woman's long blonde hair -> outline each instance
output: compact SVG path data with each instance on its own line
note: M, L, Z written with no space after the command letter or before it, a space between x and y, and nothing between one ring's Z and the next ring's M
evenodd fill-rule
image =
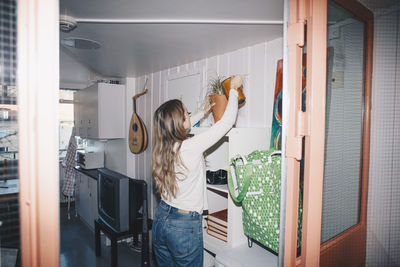
M177 189L175 163L182 164L179 154L182 143L187 137L187 131L184 126L185 116L186 111L181 101L176 99L165 102L155 111L153 121L153 129L152 140L153 144L152 153L152 170L153 178L155 179L157 191L166 199L170 199L170 197L176 197Z

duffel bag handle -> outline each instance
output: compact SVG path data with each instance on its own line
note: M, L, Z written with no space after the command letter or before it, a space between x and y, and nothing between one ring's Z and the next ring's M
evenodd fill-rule
M277 155L281 155L282 154L280 150L278 150L273 152L269 155L268 159L268 163L272 163L272 157Z
M248 175L244 175L244 184L240 192L239 191L236 173L236 169L235 169L237 161L241 160L245 166L246 162L247 164L247 160L243 157L241 156L237 156L236 158L232 160L228 174L228 188L231 196L234 201L238 203L241 203L246 195L248 191L249 185L250 187L251 177ZM238 191L238 195L236 197L236 190Z

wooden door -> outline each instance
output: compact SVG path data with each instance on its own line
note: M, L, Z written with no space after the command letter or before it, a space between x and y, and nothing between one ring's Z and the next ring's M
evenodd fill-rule
M309 266L364 266L365 262L367 194L369 162L369 143L372 54L372 13L356 1L292 0L290 4L290 23L288 29L290 102L289 126L286 147L286 154L288 158L287 183L287 204L284 266L302 265ZM297 251L296 246L298 192L300 183L304 183L302 225L302 242L301 251ZM306 76L306 88L301 87L301 76ZM304 154L304 172L301 172L301 159ZM304 53L307 64L302 63Z

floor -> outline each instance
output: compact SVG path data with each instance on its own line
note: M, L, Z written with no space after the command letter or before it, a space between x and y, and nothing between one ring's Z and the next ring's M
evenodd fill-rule
M101 257L96 257L94 250L94 233L90 230L88 226L79 220L79 217L75 217L74 213L74 209L72 206L71 218L68 220L66 207L60 207L60 267L90 267L94 266L99 267L111 267L111 246L106 246L104 234L102 236L101 253ZM118 266L141 266L141 253L136 251L127 244L125 243L119 243L118 248ZM151 266L155 266L153 263Z

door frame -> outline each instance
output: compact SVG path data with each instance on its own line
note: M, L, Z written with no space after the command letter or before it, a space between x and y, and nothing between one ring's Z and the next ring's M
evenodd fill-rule
M59 73L59 0L19 0L17 6L17 46L18 64L17 69L18 103L19 151L19 173L20 191L19 195L21 240L21 257L23 266L59 266L59 212L58 131L57 127L58 123Z
M360 175L362 179L360 184L361 196L360 223L347 230L343 233L321 245L322 193L323 189L325 134L326 93L327 9L327 0L290 0L290 23L288 27L289 69L289 85L290 105L288 129L286 140L287 174L286 209L284 257L284 266L339 266L346 264L365 265L366 225L369 164L370 119L371 101L372 66L373 14L356 0L336 0L336 2L355 14L365 22L366 27L365 50L365 65L363 115L363 133L362 137L363 149L361 154L362 164ZM300 161L302 157L302 142L303 136L305 140L304 189L303 196L303 211L301 256L296 259L297 229ZM307 89L306 94L307 108L304 113L301 109L301 96L302 54L305 38L307 38ZM351 255L358 255L358 259L353 262L349 260ZM305 25L307 25L307 37L305 37Z

